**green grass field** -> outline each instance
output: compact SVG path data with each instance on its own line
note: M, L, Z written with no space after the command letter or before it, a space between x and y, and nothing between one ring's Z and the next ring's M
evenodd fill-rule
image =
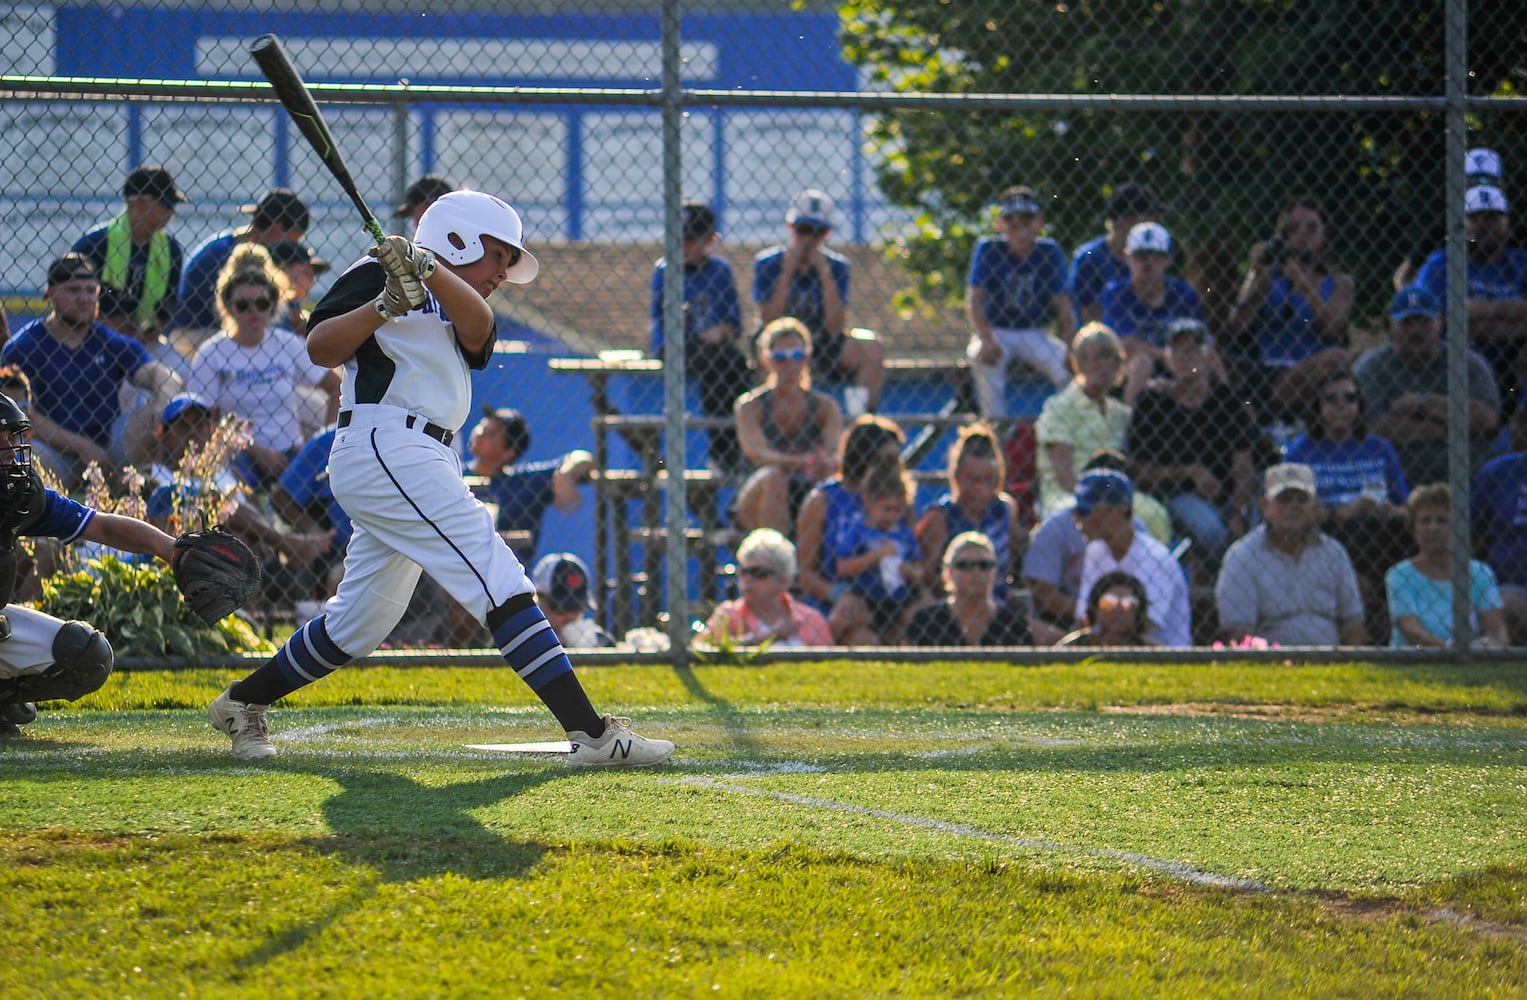
M230 674L210 671L121 673L83 703L50 711L0 752L0 997L431 997L1200 996L1527 997L1527 664L1465 666L1076 664L1050 667L836 662L755 666L581 668L594 702L680 744L673 766L639 773L569 773L554 756L487 754L465 744L552 740L562 734L512 673L474 668L349 668L298 694L271 716L282 756L258 766L233 761L203 712Z

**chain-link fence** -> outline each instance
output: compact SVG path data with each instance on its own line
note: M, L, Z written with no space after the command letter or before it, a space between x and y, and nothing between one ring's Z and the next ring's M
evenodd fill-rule
M163 524L241 483L236 526L261 547L271 572L255 613L274 627L310 616L338 583L349 525L325 479L343 372L313 365L303 347L309 313L368 244L353 206L261 83L247 46L257 33L276 32L316 95L359 189L390 230L408 235L431 198L460 187L502 195L519 210L540 277L492 292L499 345L472 381L472 411L457 440L468 486L490 507L571 645L644 628L714 644L959 645L1426 645L1458 632L1520 645L1527 606L1527 425L1515 414L1527 356L1527 242L1512 210L1527 149L1518 88L1527 66L1527 18L1508 5L1249 3L1058 5L856 0L841 5L667 4L327 12L218 4L12 7L0 21L5 159L0 171L8 393L29 393L38 456L64 490L83 490L90 462ZM400 647L473 644L486 636L440 587L425 579L391 641ZM205 443L220 413L248 422L209 455Z

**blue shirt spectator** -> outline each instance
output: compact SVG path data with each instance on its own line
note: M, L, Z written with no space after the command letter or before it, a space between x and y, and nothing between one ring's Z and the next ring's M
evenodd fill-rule
M967 284L985 289L985 315L993 327L1017 329L1047 326L1054 316L1053 297L1067 293L1065 253L1055 240L1040 237L1029 255L1021 259L1010 252L1003 236L983 238L977 243L969 266Z

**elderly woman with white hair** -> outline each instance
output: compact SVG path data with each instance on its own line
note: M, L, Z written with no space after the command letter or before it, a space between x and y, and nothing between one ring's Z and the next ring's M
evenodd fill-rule
M746 535L737 548L737 576L742 597L719 604L695 642L714 645L724 641L742 645L756 645L767 641L786 646L828 646L834 644L826 620L820 612L806 604L792 599L790 589L796 578L798 564L795 546L779 531L769 528L758 528Z

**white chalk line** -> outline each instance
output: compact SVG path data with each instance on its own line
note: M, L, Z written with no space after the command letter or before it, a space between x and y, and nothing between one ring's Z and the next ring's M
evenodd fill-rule
M666 780L671 783L682 784L765 798L788 804L880 819L930 831L997 842L1022 849L1077 854L1133 864L1197 886L1227 888L1251 892L1268 892L1269 887L1259 882L1205 871L1189 864L1116 849L1076 847L1045 839L1021 837L983 829L974 826L889 810L856 805L837 800L757 788L721 777L686 776Z

